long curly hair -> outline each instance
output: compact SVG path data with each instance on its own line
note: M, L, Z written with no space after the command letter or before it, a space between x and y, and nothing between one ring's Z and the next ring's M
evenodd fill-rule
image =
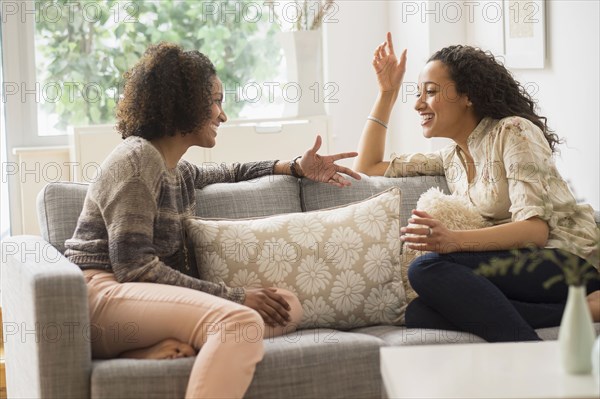
M457 93L466 95L473 104L475 113L479 118L488 117L499 119L511 116L518 116L529 120L541 129L552 151L556 151L556 145L562 142L559 138L547 125L547 118L537 114L535 102L530 95L503 65L497 61L491 52L485 52L480 49L469 46L453 45L442 49L433 54L428 61L440 61L448 68L451 79L455 82Z
M165 136L174 136L178 134L189 134L206 124L210 118L210 112L213 80L216 75L215 67L207 57L198 51L185 51L178 45L163 42L149 47L138 62L124 74L125 82L123 97L118 102L116 111L117 129L124 139L130 136L139 136L149 140Z

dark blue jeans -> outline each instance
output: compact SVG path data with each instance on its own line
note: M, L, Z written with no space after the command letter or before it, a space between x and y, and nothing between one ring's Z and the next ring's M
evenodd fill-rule
M546 290L542 283L562 273L562 269L551 261L544 261L532 271L523 270L516 274L511 270L504 275L484 277L475 273L481 264L489 264L492 259L516 258L515 252L507 251L494 251L492 252L460 252L447 254L429 253L418 258L410 265L408 275L410 283L419 296L408 305L406 312L406 325L410 328L439 329L470 332L490 342L529 341L540 340L534 329L559 325L564 311L568 290L567 284L563 281L556 283ZM587 284L587 293L600 289L600 280L594 279ZM565 259L565 253L559 250L547 250L543 251L553 251L560 260ZM517 251L523 255L532 254L530 249L524 249Z

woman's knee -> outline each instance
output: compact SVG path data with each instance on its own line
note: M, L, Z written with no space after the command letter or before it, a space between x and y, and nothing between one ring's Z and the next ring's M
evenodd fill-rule
M242 325L256 325L262 327L264 326L264 322L262 318L259 313L255 310L246 306L241 306L233 311L229 312L225 315L224 320L227 323L234 323Z
M261 341L265 327L264 321L257 311L245 306L236 306L235 308L223 314L219 321L208 326L204 332L206 340L217 339L222 342L227 341L232 343L253 342Z
M421 256L415 259L410 265L408 269L408 279L412 287L416 290L423 284L427 284L430 275L435 266L436 263L440 261L440 254L432 252Z
M290 316L290 320L288 324L294 327L298 327L301 322L303 317L303 309L301 304L299 300L295 294L290 291L281 288L277 288L277 293L283 297L289 305L290 309L288 312Z

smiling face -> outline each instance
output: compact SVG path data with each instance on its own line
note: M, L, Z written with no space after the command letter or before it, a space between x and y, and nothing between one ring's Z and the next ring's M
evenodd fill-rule
M194 135L197 139L195 144L207 148L211 148L215 146L217 133L220 124L227 121L227 117L222 107L223 97L223 89L221 80L215 75L213 81L211 96L212 104L211 102L210 111L211 115L209 121L197 131Z
M437 137L445 137L460 142L464 141L477 125L478 121L471 103L466 95L457 93L455 82L451 78L447 67L440 61L432 61L426 64L419 77L419 91L417 100L415 104L415 109L421 117L421 125L423 129L423 134L426 138Z

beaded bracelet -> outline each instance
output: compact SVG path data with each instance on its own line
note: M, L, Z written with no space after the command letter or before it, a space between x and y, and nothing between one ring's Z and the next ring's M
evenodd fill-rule
M290 172L293 177L297 178L301 178L302 176L298 173L297 168L297 161L303 156L298 156L291 161L289 165L290 167Z

